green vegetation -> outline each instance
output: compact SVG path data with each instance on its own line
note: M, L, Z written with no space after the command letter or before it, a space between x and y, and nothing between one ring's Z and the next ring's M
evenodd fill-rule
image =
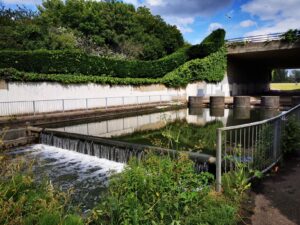
M92 56L80 52L62 51L50 51L46 50L30 51L0 51L0 68L15 68L21 71L37 73L54 74L74 74L74 73L87 75L119 77L142 78L151 78L162 77L167 73L175 69L186 62L188 58L186 54L186 48L182 48L176 52L158 60L149 61L123 60L102 57Z
M50 182L46 182L39 184L34 180L28 169L32 165L28 162L19 161L9 162L4 157L0 155L0 224L13 224L24 225L28 224L53 225L59 224L70 225L75 225L83 224L83 219L74 211L70 207L68 203L68 193L59 192L54 189Z
M289 30L282 35L282 40L289 43L293 43L298 41L299 39L300 41L300 30L294 29L295 30L291 29Z
M92 220L97 224L199 224L214 224L218 225L235 224L237 220L237 205L230 201L227 201L225 197L221 195L215 195L212 191L210 184L214 177L208 173L195 174L194 169L194 164L190 161L186 155L181 155L177 160L172 160L167 157L162 157L151 155L141 163L133 159L123 173L116 175L110 183L109 191L109 195L101 201L100 205L94 210Z
M18 160L8 161L2 157L0 167L0 198L0 224L30 224L53 225L61 224L66 225L93 224L204 224L226 225L237 224L239 203L221 194L216 194L213 190L213 176L208 173L194 173L194 163L185 155L181 155L176 159L172 159L167 156L148 155L144 160L139 162L134 159L130 161L124 172L114 175L110 182L108 192L101 200L98 206L93 209L84 217L70 205L68 194L57 191L49 182L38 183L30 172L23 171L30 166L30 162L22 162Z
M225 45L225 30L221 29L217 29L204 39L200 44L192 46L188 49L188 54L191 59L199 58L203 58L207 56L212 53L216 52L222 47Z
M197 81L206 81L212 83L221 81L224 77L227 65L226 51L225 47L223 47L216 52L204 58L199 59L195 59L187 62L173 71L165 75L164 79L164 83L166 83L174 87L185 86L189 83Z
M156 130L151 130L139 132L136 132L132 134L119 137L115 137L115 139L134 143L138 143L152 145L158 147L166 148L184 151L203 152L212 154L215 151L216 133L217 128L223 127L223 123L220 121L213 121L206 124L202 126L191 124L186 123L186 121L178 120L174 122L170 122L166 119L165 125L162 129Z
M286 122L284 126L282 139L282 143L281 147L283 151L284 154L287 154L292 153L300 149L300 121L294 115L290 117L289 117Z
M33 12L25 8L8 9L0 5L0 24L1 28L0 39L0 49L21 50L34 50L38 49L59 50L72 50L77 49L90 54L134 59L150 60L157 59L174 52L184 45L182 34L176 27L166 24L161 17L152 15L149 9L145 7L140 7L136 9L133 5L114 0L104 1L82 0L45 0L42 4L38 6L39 12Z
M0 78L9 81L25 81L36 82L40 81L57 82L64 84L79 84L92 82L94 83L114 85L133 85L156 84L160 83L170 87L185 87L189 82L200 81L217 82L223 79L226 66L226 53L224 48L222 48L217 52L212 54L202 59L195 59L185 63L177 69L167 74L161 78L129 78L131 77L124 78L112 77L108 75L98 76L88 76L80 74L53 74L31 73L22 72L11 68L7 69L0 69Z

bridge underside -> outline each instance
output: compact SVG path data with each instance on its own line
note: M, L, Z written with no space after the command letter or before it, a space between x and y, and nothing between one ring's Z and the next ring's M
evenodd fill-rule
M269 92L269 85L271 81L271 70L277 68L300 68L300 44L283 44L279 42L268 44L262 43L253 43L248 46L243 46L232 49L228 48L228 64L227 73L230 86L231 95L243 95L247 94L254 95Z

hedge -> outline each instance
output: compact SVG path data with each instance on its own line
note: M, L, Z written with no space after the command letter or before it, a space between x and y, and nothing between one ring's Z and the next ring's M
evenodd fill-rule
M178 68L171 72L167 74L163 77L163 83L168 86L177 87L185 86L189 83L196 81L205 81L211 83L215 82L219 82L223 80L227 65L226 48L222 46L217 52L213 53L206 57L201 59L195 59L187 62Z
M224 29L218 29L214 31L203 40L200 44L192 46L187 50L187 53L190 59L201 58L203 58L219 50L225 43L225 34L226 34Z
M47 74L26 72L22 72L12 68L4 69L0 69L0 78L9 81L39 82L43 81L52 82L58 82L64 84L74 84L93 83L113 85L140 85L159 84L163 84L169 87L185 87L189 83L197 81L218 82L223 79L226 68L226 53L225 46L218 51L202 59L196 59L189 61L161 78L122 78L106 76L90 76L79 74Z
M167 73L173 70L187 61L188 57L186 53L187 47L185 47L168 56L162 58L158 60L150 61L135 61L121 60L103 57L91 56L81 52L75 51L50 51L46 50L28 51L0 51L0 68L15 68L18 70L28 72L48 74L77 74L119 77L144 78L153 78L162 77Z

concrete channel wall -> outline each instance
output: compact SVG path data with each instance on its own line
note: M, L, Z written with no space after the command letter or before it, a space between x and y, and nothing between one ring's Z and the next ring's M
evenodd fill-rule
M145 104L164 101L169 102L180 99L186 101L189 96L205 96L218 95L229 96L229 86L226 78L222 82L214 84L202 82L198 82L190 84L185 88L178 89L168 88L163 85L125 86L113 86L96 84L68 85L63 85L58 83L42 82L33 83L27 82L9 82L1 86L0 91L0 116L8 116L24 114L30 114L54 112L61 112L73 110L98 108L107 107L116 107L122 105L128 105Z

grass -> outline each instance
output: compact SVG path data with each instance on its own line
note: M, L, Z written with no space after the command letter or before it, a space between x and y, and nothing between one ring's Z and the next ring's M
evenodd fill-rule
M300 84L296 83L271 83L270 87L272 91L273 90L277 90L290 91L295 90L300 91Z

